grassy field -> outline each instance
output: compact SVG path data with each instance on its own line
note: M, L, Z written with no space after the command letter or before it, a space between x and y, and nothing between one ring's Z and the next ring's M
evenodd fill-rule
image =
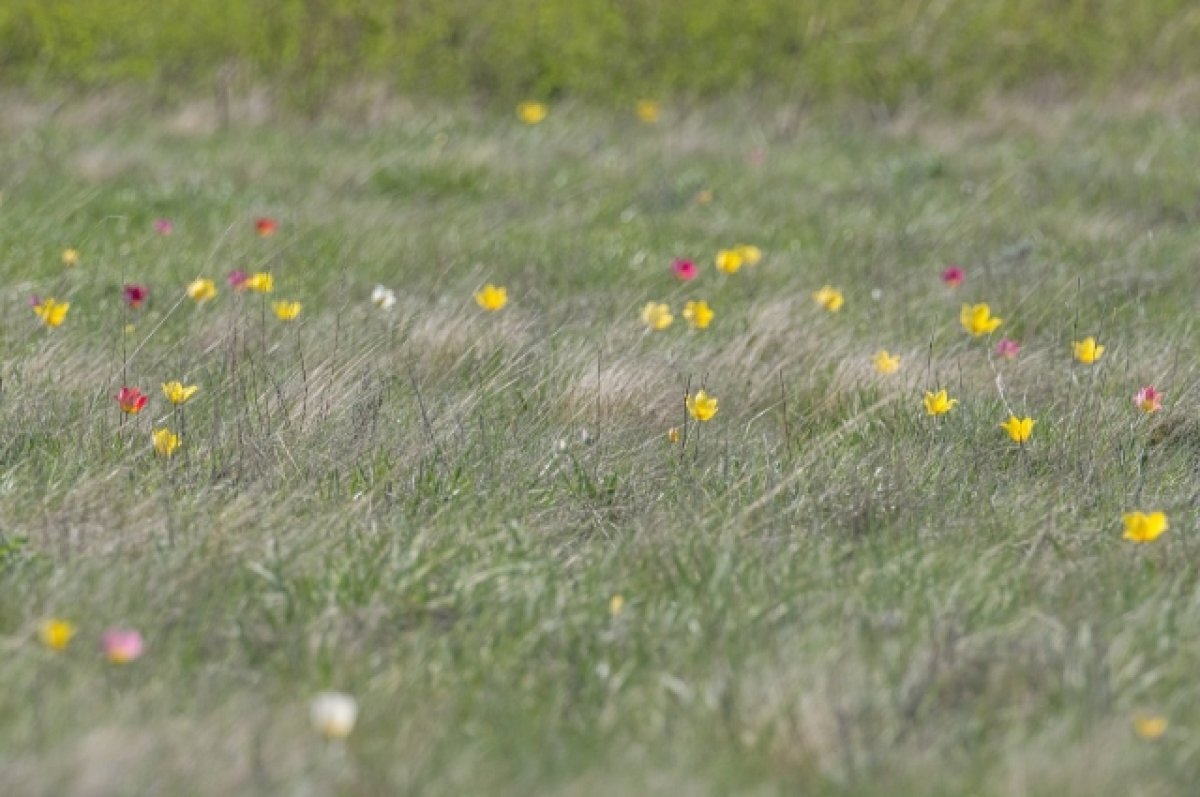
M461 106L394 106L368 120L247 123L216 131L203 109L150 113L133 101L49 109L8 98L0 117L0 352L0 777L5 795L788 794L889 797L1191 795L1200 772L1200 325L1200 130L1193 93L1179 98L1128 96L1097 104L992 103L968 119L816 117L736 100L664 111L657 126L579 105L556 105L539 126ZM309 727L309 699L327 688L354 694L361 716L346 741L324 740ZM1124 512L1163 510L1171 528L1150 545L1122 540ZM138 629L146 643L140 659L114 665L98 649L112 627ZM993 335L972 339L958 323L962 303L987 302L1004 323ZM716 251L739 243L761 247L762 262L725 275L713 267ZM230 290L224 277L232 269L273 274L272 296ZM71 302L62 326L45 328L28 306L32 295ZM55 616L78 626L65 651L39 643L38 625ZM720 401L711 421L688 421L682 397L703 387ZM179 419L158 388L174 378L200 387ZM1036 418L1032 439L1019 447L997 426L1011 414ZM508 306L486 313L471 297L487 281L507 287ZM125 384L151 396L140 415L123 416L112 397ZM650 332L639 317L647 301L669 302L675 323ZM689 330L680 308L701 298L716 311L709 329ZM921 398L943 387L960 403L946 416L928 417ZM1071 343L1093 335L1107 348L1093 366L1074 361ZM1161 412L1141 413L1131 399L1144 384L1166 392ZM213 278L220 294L198 305L183 290L196 277ZM173 457L155 456L152 428L182 433ZM842 289L845 305L829 313L811 295L825 284ZM898 373L877 374L871 356L882 347L902 357ZM673 258L694 258L700 276L683 283L668 268ZM146 284L150 297L135 310L121 299L124 283ZM1143 713L1168 721L1159 739L1134 732ZM369 299L377 283L396 290L397 304L385 312ZM272 316L273 299L304 303L293 323ZM1021 343L1016 360L994 354L1001 336ZM957 288L938 276L952 262L966 271ZM278 219L274 236L255 235L259 216Z

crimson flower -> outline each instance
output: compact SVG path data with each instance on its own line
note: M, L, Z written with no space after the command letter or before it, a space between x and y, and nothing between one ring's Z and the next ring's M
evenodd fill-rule
M961 267L955 266L950 266L942 271L941 276L943 283L950 287L956 287L964 281L965 277L965 272Z
M126 387L121 388L115 398L123 412L133 415L139 413L145 406L149 398L136 388Z
M693 261L685 259L677 259L672 261L670 268L673 274L682 281L689 281L695 278L698 274L698 269Z
M257 234L261 237L268 237L274 234L278 228L278 224L276 220L268 217L264 217L256 220L255 227Z
M136 284L128 284L123 287L123 298L128 305L133 308L139 308L148 295L148 290L144 285Z

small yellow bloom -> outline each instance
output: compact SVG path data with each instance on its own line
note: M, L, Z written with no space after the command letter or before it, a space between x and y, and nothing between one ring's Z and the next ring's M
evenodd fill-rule
M708 421L718 412L718 398L709 396L704 390L699 390L694 397L690 395L686 397L685 404L692 418L698 421Z
M241 284L241 288L245 290L262 293L271 293L274 289L274 283L273 276L268 272L259 272L246 278Z
M901 359L899 355L891 355L885 350L880 350L873 356L872 360L875 370L879 373L885 375L889 375L898 371L900 367Z
M70 302L59 302L52 298L48 297L33 307L33 311L44 324L51 327L58 327L65 319L70 307Z
M126 323L123 328L124 335L133 335L136 331L136 325L131 323Z
M292 321L299 315L302 309L302 303L297 301L290 301L280 300L272 303L272 308L275 315L280 321Z
M740 250L736 249L724 249L717 252L715 259L715 264L718 269L728 274L734 274L741 268L745 261L744 255Z
M1010 417L1007 421L998 426L1007 432L1011 439L1018 444L1022 444L1028 440L1032 433L1033 427L1036 421L1030 417L1018 418L1015 415Z
M681 438L681 434L678 427L670 427L667 432L667 438L670 443L677 444Z
M683 308L682 315L691 327L698 329L704 329L709 326L715 314L706 301L701 300L699 301L688 301Z
M179 381L170 381L161 385L164 396L173 405L181 405L187 402L199 389L197 385L185 386Z
M838 312L844 303L844 296L840 290L831 286L827 285L812 294L814 301L826 310L830 312Z
M521 102L517 107L517 117L524 123L530 125L535 125L543 121L548 116L548 107L543 103L531 101Z
M1158 511L1149 513L1137 512L1126 513L1123 517L1125 529L1123 538L1132 542L1143 543L1153 542L1167 530L1169 525L1165 513Z
M507 291L506 287L498 286L488 283L474 295L475 300L482 309L489 311L497 311L503 308L507 302Z
M205 278L193 280L186 288L187 295L199 304L213 299L217 294L217 290L213 280Z
M38 634L41 641L45 646L55 651L62 651L66 649L76 632L75 626L68 621L51 617L40 624Z
M1138 713L1133 718L1132 722L1135 733L1141 738L1148 741L1154 741L1163 736L1169 726L1166 718L1160 715L1147 713Z
M644 323L651 329L657 331L664 330L672 324L674 319L669 306L665 303L649 302L642 308L641 317Z
M621 594L614 594L611 598L609 604L609 609L611 616L616 617L622 613L625 602L625 600Z
M926 392L924 398L924 405L928 415L937 416L949 413L957 404L959 400L949 398L946 390L942 389L936 393Z
M1094 337L1090 336L1082 340L1074 342L1073 349L1075 358L1082 363L1090 365L1098 361L1102 356L1105 350L1105 346L1098 344Z
M659 121L661 113L660 105L655 101L647 99L642 99L637 102L635 108L637 117L643 122L649 124L654 124Z
M75 248L66 248L61 255L61 261L64 265L69 267L77 265L80 261L80 253Z
M974 337L978 337L995 331L1003 322L1002 318L992 316L989 305L984 303L973 305L963 304L960 313L960 321L964 329Z
M160 428L152 432L153 447L158 455L169 458L178 448L181 442L179 436L172 432L166 428Z
M695 198L696 203L700 205L708 205L714 200L714 192L710 189L703 189L698 192Z
M736 246L736 250L741 256L746 266L753 266L760 262L763 254L760 248L755 245L742 245Z

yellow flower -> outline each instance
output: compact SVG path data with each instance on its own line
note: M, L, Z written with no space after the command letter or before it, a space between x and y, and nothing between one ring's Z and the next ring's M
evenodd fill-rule
M45 646L55 651L62 651L66 649L76 632L75 626L68 621L51 617L40 624L38 634L41 641Z
M741 268L745 261L743 253L737 249L724 249L717 252L715 260L715 264L718 269L728 274L734 274Z
M686 397L685 404L692 418L698 421L708 421L718 412L718 398L709 396L704 390L699 390L694 397L690 395Z
M715 314L705 300L698 301L688 301L683 308L682 315L688 322L691 327L698 329L704 329L708 327Z
M660 331L665 329L671 325L674 319L669 307L666 303L649 302L642 308L641 317L644 323L651 329L656 331Z
M507 302L507 291L506 287L498 286L488 283L474 295L475 300L482 309L489 311L497 311L503 308Z
M959 400L948 398L947 390L943 389L936 393L926 392L924 398L924 405L928 415L937 416L949 413L957 404Z
M621 594L614 594L611 598L609 604L609 609L611 616L616 617L622 613L625 602L625 600Z
M1105 350L1105 346L1098 344L1094 337L1090 336L1082 340L1074 342L1073 349L1075 358L1082 363L1090 365L1098 361L1102 356Z
M713 201L714 195L713 191L710 189L703 189L698 192L695 198L696 203L700 205L705 205L709 204Z
M58 327L65 319L70 307L70 302L58 302L50 296L33 306L33 311L44 324L51 327Z
M681 437L680 431L678 427L670 427L667 432L667 438L670 443L675 444L679 442Z
M187 402L198 390L198 386L194 385L185 387L180 381L170 381L161 385L164 396L172 405L181 405Z
M156 453L161 456L169 458L181 444L180 437L166 428L160 428L152 432L153 445Z
M838 312L844 303L844 297L841 291L827 284L813 294L814 301L826 310L830 312Z
M198 303L202 303L212 299L217 295L217 290L213 280L204 278L193 280L186 288L187 295L192 299Z
M899 355L892 355L882 349L873 356L872 361L876 371L881 374L888 375L895 373L900 367L901 359Z
M535 125L543 121L548 114L548 107L543 103L531 101L521 102L517 107L517 115L520 120L526 124L531 125Z
M241 284L241 289L262 293L269 293L273 291L274 287L274 283L273 276L268 272L259 272L246 278Z
M302 307L302 303L297 301L281 301L272 302L272 309L277 318L282 321L292 321L300 314Z
M1137 512L1126 513L1123 517L1125 529L1123 536L1125 540L1141 543L1153 542L1168 529L1168 521L1165 513L1160 511L1149 513Z
M736 250L741 256L746 266L753 266L760 262L762 255L762 250L755 245L742 245L736 246Z
M61 255L61 261L64 265L69 267L77 265L80 261L80 254L75 248L66 248Z
M960 313L960 321L964 329L974 337L978 337L993 332L1000 327L1003 321L1001 318L992 316L989 305L984 303L973 305L963 304Z
M1018 444L1022 444L1028 440L1032 433L1033 427L1036 421L1030 417L1018 418L1015 415L1010 417L1007 421L998 426L1007 432L1011 439Z
M1141 738L1148 741L1153 741L1158 739L1166 732L1168 725L1167 719L1161 715L1146 713L1138 713L1133 718L1132 722L1135 733Z
M637 102L635 108L636 114L641 121L648 124L654 124L658 122L661 114L661 109L658 103L652 100L646 99L642 99Z

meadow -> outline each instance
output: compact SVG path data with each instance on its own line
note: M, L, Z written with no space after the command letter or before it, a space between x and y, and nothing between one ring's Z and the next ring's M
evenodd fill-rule
M508 108L394 100L312 122L242 108L224 128L208 104L163 107L123 93L53 105L6 95L0 122L0 370L0 777L5 795L790 794L872 797L1191 795L1200 771L1200 528L1200 218L1195 167L1200 151L1195 87L1069 102L1029 96L987 102L969 115L820 113L746 97L633 109L561 101L522 120ZM358 721L312 726L312 699L329 690L354 696ZM199 388L176 406L159 386L174 381ZM1166 531L1128 515L1163 512ZM982 302L1001 323L967 312Z

